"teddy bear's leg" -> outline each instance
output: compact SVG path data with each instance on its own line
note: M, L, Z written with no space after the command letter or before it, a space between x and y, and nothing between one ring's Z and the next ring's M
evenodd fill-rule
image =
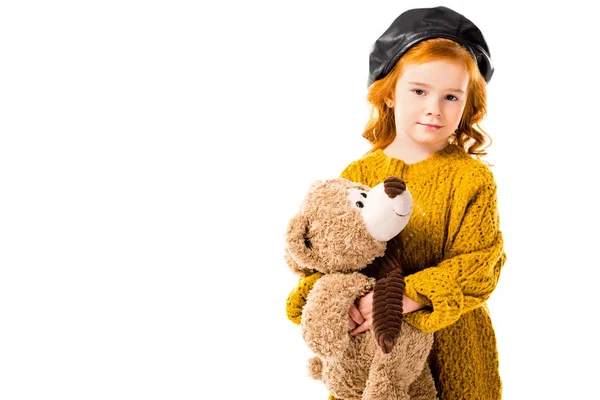
M372 330L369 330L361 334L352 337L348 346L342 357L334 361L328 360L324 362L323 373L323 381L331 394L339 399L348 400L361 400L363 392L365 387L376 346Z
M386 354L379 348L375 355L366 388L362 400L382 400L386 399L403 400L411 399L409 392L409 387L421 374L427 364L427 360L433 344L433 333L424 333L404 322L403 321L400 335L391 353Z
M393 354L386 354L379 348L374 358L367 383L363 395L362 400L410 400L408 392L409 382L404 378L394 381L397 374L392 370L395 368L401 368L403 367L395 362Z
M428 363L426 363L421 374L417 378L410 386L409 388L410 400L437 400L438 398L434 380Z
M310 350L323 359L336 359L341 357L349 343L350 337L348 325L348 316L349 310L355 299L364 295L373 287L375 280L359 273L343 274L334 273L323 276L316 283L308 295L306 304L302 310L301 329L303 338Z

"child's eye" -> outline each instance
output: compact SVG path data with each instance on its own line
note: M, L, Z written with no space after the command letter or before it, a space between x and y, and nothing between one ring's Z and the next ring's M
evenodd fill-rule
M447 97L451 97L455 99L455 100L450 99L453 101L459 100L458 99L456 96L452 95L448 95Z
M424 93L424 91L420 89L413 89L413 92L420 92ZM415 93L418 95L420 95L420 93Z

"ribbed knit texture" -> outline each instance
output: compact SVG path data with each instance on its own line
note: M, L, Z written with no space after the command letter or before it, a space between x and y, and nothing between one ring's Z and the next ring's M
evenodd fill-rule
M499 279L500 271L506 260L498 217L496 184L492 173L486 164L471 157L460 147L451 144L424 160L412 164L387 156L382 150L378 150L348 165L341 177L373 187L389 176L395 176L404 180L413 197L414 202L412 218L399 236L400 245L399 254L405 274L405 292L407 296L426 305L424 309L403 316L408 323L425 332L435 332L435 340L430 363L441 400L456 399L500 399L502 386L498 371L498 357L494 332L485 301L489 298ZM309 291L320 276L313 275L302 279L287 299L287 316L296 323L300 323L302 309Z

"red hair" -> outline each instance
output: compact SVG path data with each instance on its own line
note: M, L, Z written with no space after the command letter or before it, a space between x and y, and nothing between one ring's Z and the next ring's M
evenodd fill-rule
M445 60L457 61L466 67L469 77L466 105L458 129L449 137L449 142L460 146L470 155L479 158L487 154L483 150L491 144L491 137L478 125L487 113L486 101L487 97L486 83L479 70L476 61L468 50L458 43L444 38L435 38L420 42L411 48L399 60L390 72L383 78L374 82L368 90L367 98L370 108L370 116L362 136L368 140L373 147L367 154L387 147L394 139L396 134L395 129L394 109L386 106L385 99L394 93L396 84L406 65L411 64L421 64L432 61ZM486 137L489 142L486 145Z

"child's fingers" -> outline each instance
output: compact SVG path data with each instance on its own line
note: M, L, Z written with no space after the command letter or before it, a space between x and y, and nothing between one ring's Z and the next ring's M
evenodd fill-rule
M365 320L355 304L352 304L349 311L349 314L353 321L355 321L357 325L363 324Z
M358 326L358 327L351 331L351 334L354 335L367 331L371 326L371 322L369 319L362 324Z
M358 326L358 324L352 319L350 315L348 317L348 326L349 330L352 330Z

